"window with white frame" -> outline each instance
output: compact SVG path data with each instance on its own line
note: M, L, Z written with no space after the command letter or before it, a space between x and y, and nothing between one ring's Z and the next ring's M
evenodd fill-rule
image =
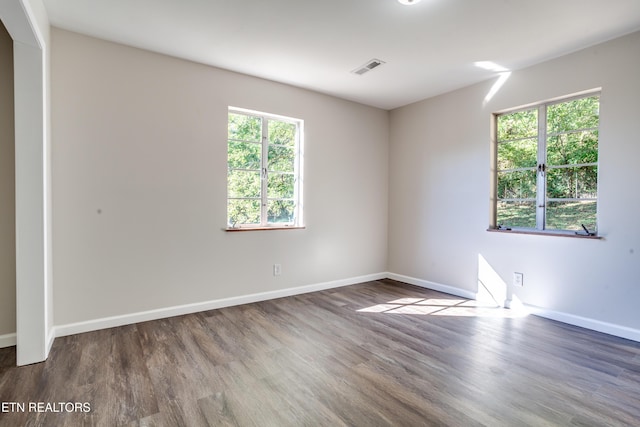
M228 227L233 229L242 228L302 226L302 191L301 158L303 121L291 118L237 108L229 107L228 114L228 146L227 217Z
M503 229L546 230L576 234L595 234L597 230L599 109L599 93L595 92L515 110L495 114L495 169L494 190L495 198L493 227Z

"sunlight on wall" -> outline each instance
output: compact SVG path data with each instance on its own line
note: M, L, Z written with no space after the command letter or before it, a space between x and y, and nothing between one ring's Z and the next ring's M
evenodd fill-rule
M507 301L507 285L493 268L481 254L478 255L478 286L477 301L492 302L499 306L505 306L505 302Z
M476 67L495 72L500 73L511 71L509 69L491 61L478 61L474 63Z
M491 71L498 73L498 78L489 91L485 97L483 101L483 107L487 105L495 95L499 91L509 78L511 75L511 71L507 68L495 63L491 61L480 61L473 63L476 67Z
M500 73L498 78L489 91L485 97L483 101L483 107L487 105L495 95L499 91L509 78L511 76L511 72L504 72Z

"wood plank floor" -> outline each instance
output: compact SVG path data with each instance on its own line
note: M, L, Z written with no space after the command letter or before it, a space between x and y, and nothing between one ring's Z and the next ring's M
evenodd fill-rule
M513 311L479 306L473 302L389 280L385 280L55 339L48 362L15 368L15 348L0 349L0 403L23 402L26 410L0 413L0 426L314 426L481 426L609 426L640 425L640 344L532 316L518 317ZM91 412L29 412L28 402L88 402Z

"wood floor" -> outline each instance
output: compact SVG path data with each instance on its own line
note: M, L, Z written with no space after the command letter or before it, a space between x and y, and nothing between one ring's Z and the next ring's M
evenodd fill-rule
M15 348L0 349L0 403L23 402L26 410L0 413L0 426L270 426L477 426L602 426L640 425L640 344L532 316L519 317L509 310L476 306L474 302L388 280L384 280L315 293L166 319L56 339L47 362L19 368L15 367ZM29 402L90 404L90 412L61 412L29 411Z

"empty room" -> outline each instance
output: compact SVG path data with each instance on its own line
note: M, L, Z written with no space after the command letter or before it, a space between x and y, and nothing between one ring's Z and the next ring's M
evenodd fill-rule
M611 426L638 425L640 418L640 143L640 3L636 0L302 0L2 0L0 10L0 426L418 426Z

